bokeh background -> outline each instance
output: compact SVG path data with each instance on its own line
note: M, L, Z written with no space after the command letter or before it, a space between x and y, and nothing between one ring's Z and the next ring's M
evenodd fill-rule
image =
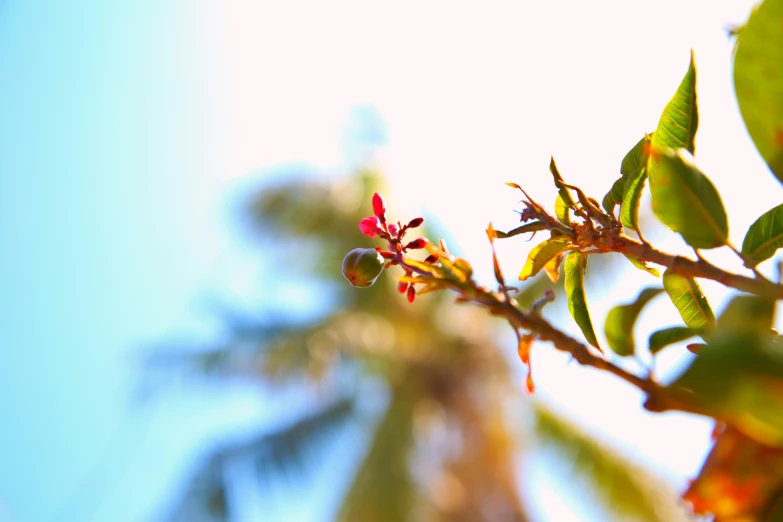
M620 159L656 121L696 52L700 114L696 160L721 191L737 244L758 213L779 203L782 193L747 137L732 94L730 28L745 21L753 1L615 1L421 2L85 1L4 0L0 5L0 461L0 521L258 521L401 520L409 512L417 520L687 520L674 498L698 469L710 442L711 424L694 416L644 414L639 393L606 375L580 368L543 344L532 351L537 393L527 398L512 334L481 311L452 306L446 296L424 295L411 306L395 293L390 273L370 290L353 290L340 278L339 261L353 247L375 245L355 228L374 190L382 190L394 218L426 217L429 237L446 237L452 251L471 261L481 282L492 282L491 258L484 231L490 220L501 231L516 226L518 195L503 182L520 182L538 201L555 201L547 166L553 154L565 178L599 199L618 175ZM588 296L598 327L611 305L629 300L654 279L610 260L589 275ZM678 323L676 309L657 299L636 328L641 340L657 325ZM513 276L533 244L517 238L497 244L502 266ZM675 375L689 357L681 346L662 353L656 365L664 378ZM641 225L663 249L686 252L681 242L661 232L648 212ZM546 313L577 336L559 299ZM726 299L722 287L703 284L716 310ZM718 251L709 258L737 270L739 262ZM534 300L548 284L537 280L525 295Z

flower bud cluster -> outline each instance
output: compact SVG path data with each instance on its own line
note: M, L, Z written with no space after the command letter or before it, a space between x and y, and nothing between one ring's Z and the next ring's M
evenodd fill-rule
M425 249L429 243L427 238L421 237L405 242L403 240L407 232L422 225L424 221L424 217L418 217L411 220L404 225L400 222L388 222L386 214L386 204L382 194L376 193L372 197L371 204L374 215L362 218L358 225L361 233L371 238L379 237L387 242L387 251L380 248L372 249L356 249L347 255L343 263L343 274L353 286L365 288L373 284L384 268L394 265L403 265L406 277L412 277L413 273L405 264L405 256L409 250ZM404 294L409 302L413 302L416 295L414 283L409 281L399 282L397 289L399 293ZM424 263L436 263L439 257L434 254L425 258Z

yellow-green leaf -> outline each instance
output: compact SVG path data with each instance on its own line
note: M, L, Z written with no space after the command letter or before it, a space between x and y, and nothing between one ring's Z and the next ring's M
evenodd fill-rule
M744 27L739 31L734 58L734 86L739 108L748 131L758 150L775 176L783 182L783 0L765 0L753 11Z
M750 227L744 238L741 251L745 259L745 266L750 267L754 267L763 261L772 257L777 250L783 245L783 205L779 205L760 216Z
M495 238L501 239L515 236L521 234L530 232L534 232L542 230L546 228L542 222L538 221L532 221L520 226L513 229L508 232L497 231L493 231Z
M660 150L686 148L691 154L695 154L695 136L698 126L698 112L696 92L696 70L693 52L691 51L689 67L676 92L666 106L659 120L658 126L652 138L652 149ZM654 167L650 170L654 172Z
M695 329L712 329L715 325L715 316L708 302L696 280L676 274L668 268L663 275L663 285L672 302L678 310L685 324L689 327Z
M573 207L575 203L568 189L564 185L564 181L558 170L553 157L551 157L549 169L554 179L554 182L564 203L569 207Z
M660 221L673 231L681 234L686 243L695 248L708 249L726 245L728 237L728 223L727 216L718 192L708 178L687 158L681 153L682 149L675 151L670 149L665 151L654 151L652 155L657 164L650 174L650 183L653 211Z
M565 225L570 227L570 208L566 204L563 199L561 195L558 195L555 204L555 214L559 221Z
M656 354L664 348L670 345L687 339L699 335L699 331L685 326L677 326L662 329L654 332L650 335L648 342L648 348L651 354Z
M564 268L565 278L565 289L567 297L569 312L581 330L587 341L593 346L600 349L596 337L590 317L585 295L584 286L584 278L587 262L587 256L577 251L568 254L565 260Z
M624 157L621 163L621 173L624 179L631 175L643 167L646 167L649 154L649 146L655 133L653 132L642 137Z
M604 197L602 201L602 206L608 213L612 213L616 205L621 203L622 201L624 185L625 180L621 177L614 182L609 192Z
M519 275L519 280L525 280L535 275L552 259L564 251L572 247L571 242L566 239L560 238L553 238L544 241L532 249L528 256L527 260Z
M646 262L628 254L623 254L635 267L648 273L656 277L660 277L660 272L655 268L648 266Z
M434 281L427 284L423 287L416 290L416 294L420 296L427 293L440 290L447 288L447 285L439 281Z
M454 262L453 266L457 270L463 274L466 278L470 278L473 273L473 269L471 265L468 261L463 258L457 258Z
M651 149L662 153L672 149L686 148L693 155L695 151L695 136L698 126L698 110L696 92L696 72L693 52L691 52L689 67L676 92L666 106L659 120L657 129L651 137ZM647 161L646 172L653 197L653 210L660 220L671 229L684 235L682 231L689 228L688 222L690 215L687 211L694 198L692 193L695 189L695 200L705 197L711 202L713 198L708 197L715 189L705 177L705 183L698 182L696 188L686 183L677 183L675 188L670 187L672 177L670 173L659 175L660 161L661 156L652 153ZM720 241L709 235L705 243L719 243L712 246L700 246L685 240L692 246L699 248L710 248L725 244L725 237ZM695 226L696 231L688 236L696 236L699 243L702 225L698 222ZM679 198L677 193L685 188L691 195L683 194ZM668 198L673 195L677 197L672 204L668 204ZM706 196L700 188L702 184L707 185ZM686 178L704 178L692 175Z
M556 284L559 279L560 267L562 263L563 259L563 254L559 254L546 263L544 267L544 271L552 282Z
M616 353L621 356L629 356L635 354L635 344L633 334L633 328L639 314L647 303L663 291L661 288L656 288L650 287L642 290L638 295L634 302L622 305L618 305L611 309L606 318L604 329L609 347Z
M646 135L626 154L621 164L621 171L623 178L623 194L621 202L620 217L622 225L635 230L638 228L638 212L642 194L648 173L648 164L651 136Z

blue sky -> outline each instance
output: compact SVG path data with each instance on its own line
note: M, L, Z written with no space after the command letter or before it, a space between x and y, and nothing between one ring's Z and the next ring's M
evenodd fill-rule
M19 521L54 520L56 511L70 508L72 496L83 496L77 503L92 501L78 485L125 429L136 430L128 397L135 369L129 352L176 329L187 331L194 322L191 302L227 243L227 182L205 175L210 163L209 137L214 130L203 116L207 89L200 70L189 65L195 43L182 16L186 3L127 2L10 2L0 9L0 70L4 70L0 94L0 150L3 187L0 197L0 235L3 239L0 346L0 409L4 417L0 455L0 500ZM81 517L79 508L69 516Z
M737 243L758 212L745 204L748 165L766 209L780 202L781 188L766 172L745 135L732 99L726 24L744 19L752 2L662 1L652 11L647 2L497 2L476 11L446 2L414 6L337 2L327 9L317 4L229 1L43 2L6 0L0 4L0 200L0 398L0 516L16 522L70 520L144 520L164 504L197 455L212 438L262 422L271 413L241 389L176 395L149 408L134 403L135 351L168 336L206 336L216 328L204 298L228 293L240 301L251 299L258 283L256 253L243 239L235 218L237 197L270 167L298 162L336 173L346 169L356 151L348 136L352 107L375 106L388 126L388 143L377 161L392 177L391 202L414 182L420 199L408 200L458 230L475 267L486 249L483 231L488 221L511 223L516 198L502 182L520 181L541 197L552 192L529 173L544 173L551 153L567 177L601 195L615 176L620 157L654 123L687 66L688 50L695 49L703 111L696 158L723 193ZM625 394L616 382L606 386L555 357L542 356L537 372L539 391L582 420L595 422L630 451L646 450L649 461L660 461L663 473L681 479L700 462L707 426L667 416L609 427L611 409L590 410L584 401L617 400L630 412L638 410L638 397ZM668 434L677 432L691 452L678 462L664 463ZM596 296L596 308L632 298L638 287L628 285ZM500 246L511 271L524 254ZM706 285L720 303L722 289Z

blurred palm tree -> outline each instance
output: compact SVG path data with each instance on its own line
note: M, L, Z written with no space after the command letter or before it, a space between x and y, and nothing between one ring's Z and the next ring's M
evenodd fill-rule
M413 305L396 292L396 279L387 273L369 290L355 290L343 280L339 270L344 254L358 246L371 246L356 224L369 213L370 194L383 189L380 177L365 169L349 179L335 180L302 178L258 191L249 203L251 228L262 240L275 261L274 281L287 285L303 285L318 317L302 324L283 310L264 319L247 318L235 313L227 313L228 341L201 351L169 349L157 352L149 361L154 365L189 367L197 374L226 379L249 379L285 391L295 387L310 396L313 407L288 424L243 441L216 448L204 460L186 493L166 519L170 522L233 521L228 472L232 462L253 462L259 477L308 466L327 445L350 425L368 426L372 433L354 478L335 519L348 522L399 522L409 520L482 522L522 522L530 519L520 494L519 457L534 441L529 427L536 412L524 398L505 347L499 346L491 319L482 310L452 303L447 294L435 293L418 297ZM682 520L682 510L671 511L642 469L628 467L626 459L612 457L590 437L549 415L539 415L539 436L579 459L599 495L622 520ZM549 281L536 280L527 295L540 295ZM270 284L272 294L264 297L273 304L278 286ZM438 237L429 230L422 235Z

